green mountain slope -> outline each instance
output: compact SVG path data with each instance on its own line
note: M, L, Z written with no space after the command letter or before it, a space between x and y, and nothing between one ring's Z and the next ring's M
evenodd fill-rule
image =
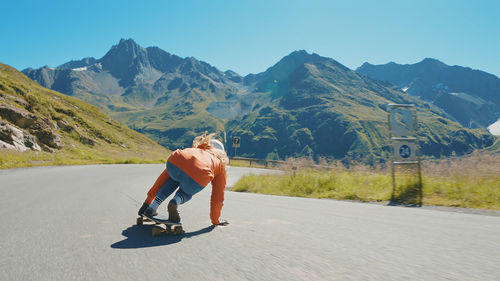
M492 144L494 139L486 130L466 130L458 123L451 120L437 108L408 95L394 87L357 74L334 60L301 52L294 52L263 73L253 78L254 86L261 91L267 91L273 97L273 101L239 120L233 120L228 123L228 132L232 135L240 135L242 146L239 150L242 155L268 158L294 156L330 157L369 162L386 159L390 153L386 106L390 103L411 103L417 106L420 122L419 135L422 154L435 156L446 155L461 155Z
M104 113L96 107L79 100L42 87L16 70L4 64L0 64L0 149L1 153L0 162L0 167L8 167L57 164L97 163L152 162L165 160L169 152L157 143L111 119Z

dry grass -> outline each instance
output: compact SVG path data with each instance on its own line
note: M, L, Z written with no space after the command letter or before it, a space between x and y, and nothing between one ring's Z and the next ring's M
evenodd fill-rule
M159 153L155 150L148 150L146 147L143 151L131 150L111 145L107 145L104 149L93 149L82 145L73 147L53 153L33 151L17 152L4 149L0 150L0 169L5 169L26 167L43 166L74 165L101 164L134 164L165 163L168 153Z
M434 162L426 161L422 167L423 173L423 184L424 204L442 205L451 206L495 209L500 210L500 155L475 154L471 156L452 160Z
M361 164L351 165L347 167L340 162L323 162L320 167L310 159L288 159L280 168L289 172L283 175L254 175L245 177L236 183L232 190L279 195L321 198L343 199L365 201L389 201L398 192L396 199L406 202L412 202L416 196L423 196L417 200L426 205L438 205L489 209L500 210L500 155L474 154L470 156L451 160L431 161L423 161L422 166L422 186L421 193L418 183L418 177L401 174L397 177L400 190L393 190L390 164L382 165L378 167L372 167ZM308 167L295 170L293 167Z

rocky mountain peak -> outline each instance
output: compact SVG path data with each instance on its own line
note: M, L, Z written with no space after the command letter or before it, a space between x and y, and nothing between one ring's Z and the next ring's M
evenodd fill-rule
M95 58L91 57L87 57L80 60L72 60L57 67L57 68L64 69L72 69L86 67L92 65L97 61Z
M129 39L125 39L121 38L118 44L119 45L114 45L118 48L121 49L127 48L131 49L135 49L142 48L141 46L137 44L134 40L130 38Z
M144 69L150 67L150 63L148 57L147 50L139 45L132 39L124 40L126 39L121 39L118 45L114 45L99 61L102 65L103 69L109 71L114 77L118 78L122 87L134 84L134 77Z
M311 68L305 67L306 64L315 65L322 69L336 69L340 72L351 72L351 70L331 58L323 57L315 53L311 54L304 50L298 50L300 51L295 51L286 56L274 65L266 70L265 72L255 75L250 74L245 77L245 84L250 84L254 81L258 81L255 85L258 91L265 92L272 91L275 95L280 96L284 93L283 83L287 84L292 83L296 80L297 73L302 76L308 73L312 75Z
M306 58L311 56L313 55L309 54L306 50L298 50L294 51L287 56L283 57L286 58Z
M271 74L271 73L275 75L281 73L288 75L297 69L305 64L315 64L322 63L331 65L331 66L340 68L343 70L349 70L348 68L333 59L321 56L315 53L311 54L304 50L299 50L291 53L283 58L277 63L273 66L268 69L265 73Z
M286 56L273 66L272 68L276 67L280 68L293 66L293 68L295 68L307 62L314 62L319 60L323 58L316 54L309 54L307 51L303 50L298 50L300 51L295 51Z
M428 67L447 67L447 65L440 61L436 59L432 58L425 58L420 62L416 64L419 64Z
M359 67L355 70L357 71L359 69L368 68L373 66L374 65L368 62L366 62L364 63Z
M146 50L139 45L132 39L124 40L126 39L121 39L117 45L112 46L112 47L100 61L105 62L111 60L119 60L126 61L124 60L130 61L146 53Z

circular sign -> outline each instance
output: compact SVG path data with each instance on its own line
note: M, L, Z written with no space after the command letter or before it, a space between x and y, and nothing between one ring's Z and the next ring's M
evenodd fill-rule
M233 147L239 147L241 142L241 141L240 137L234 137L233 140Z
M401 157L405 159L411 156L411 148L407 145L402 145L399 150L399 153Z

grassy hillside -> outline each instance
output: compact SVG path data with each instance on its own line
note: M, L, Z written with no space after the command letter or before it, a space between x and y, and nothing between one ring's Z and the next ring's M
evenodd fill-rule
M495 141L493 145L485 149L484 149L486 153L495 154L500 154L500 136L496 136L495 139Z
M162 162L167 158L169 151L150 139L138 133L111 119L97 107L76 99L42 87L31 80L10 66L0 64L0 104L1 108L0 121L3 127L22 132L26 136L34 140L31 149L22 152L5 149L0 149L0 168L8 168L28 166L74 164L107 163L139 163ZM10 136L4 132L1 140L8 144L13 142Z

